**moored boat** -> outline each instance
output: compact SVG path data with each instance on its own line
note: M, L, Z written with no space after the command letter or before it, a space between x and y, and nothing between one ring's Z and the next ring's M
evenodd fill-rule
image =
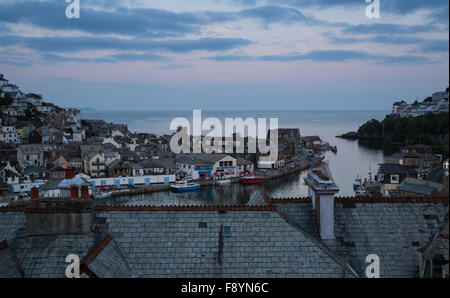
M108 198L112 196L113 192L106 192L108 193L103 193L96 196L95 198L98 199L103 199Z
M231 180L229 179L224 179L226 180L222 179L221 180L217 180L217 183L220 184L231 184Z
M251 175L247 175L241 178L241 182L244 184L257 184L264 183L265 179L264 177L257 176L253 174Z
M186 181L180 181L175 184L171 185L171 189L176 192L180 192L197 190L200 188L200 184L196 183L189 183Z

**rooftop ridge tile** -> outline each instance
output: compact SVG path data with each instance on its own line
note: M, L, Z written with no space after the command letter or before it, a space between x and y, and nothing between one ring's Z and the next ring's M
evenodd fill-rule
M423 197L406 196L402 197L335 197L335 203L345 203L349 202L358 203L448 203L449 199L448 197L439 196ZM311 202L311 197L300 197L296 198L272 198L272 203L304 203Z
M148 205L140 206L111 206L104 205L100 206L95 206L94 210L97 211L276 211L276 206L238 206L234 205L206 206L175 205L165 206L146 206Z
M108 234L83 258L82 263L83 264L87 266L88 265L93 261L112 240L112 236L109 234Z

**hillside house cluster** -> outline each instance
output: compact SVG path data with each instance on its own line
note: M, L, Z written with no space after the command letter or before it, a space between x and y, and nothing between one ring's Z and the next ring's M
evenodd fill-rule
M402 196L443 195L448 194L448 160L444 161L442 155L434 155L431 147L423 145L412 145L406 146L399 152L387 157L385 163L380 165L377 175L377 181L380 185L380 193L385 196Z
M403 100L395 102L392 110L391 115L398 117L414 117L424 115L428 113L438 113L449 112L449 92L448 87L445 92L437 92L433 93L430 97L421 102L416 101L416 102L410 104Z

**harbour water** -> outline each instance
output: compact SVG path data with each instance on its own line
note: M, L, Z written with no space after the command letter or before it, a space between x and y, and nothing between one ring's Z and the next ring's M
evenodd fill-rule
M381 149L375 149L362 145L359 141L336 138L336 136L347 132L357 130L360 125L371 119L383 120L388 111L311 111L268 112L202 111L202 118L215 117L224 121L225 118L235 118L240 117L244 119L248 117L261 118L278 118L280 128L300 128L301 136L318 135L325 141L338 148L337 153L327 152L325 158L329 165L336 183L340 187L339 196L353 196L353 182L357 175L364 177L368 175L370 167L375 173L379 165L384 161L385 155ZM182 203L191 204L201 203L216 204L245 204L254 197L259 195L259 186L245 186L237 184L206 188L190 193L183 193L161 192L138 196L118 199L121 203L130 202L138 204L156 204L160 202L178 204ZM164 112L147 111L119 112L111 111L105 112L83 111L83 119L100 119L111 122L128 124L130 131L145 132L151 132L159 135L170 132L170 123L174 118L183 117L192 121L192 111L176 112L178 111ZM266 182L265 186L272 197L300 197L307 196L307 189L303 180L307 172L301 172L279 179Z

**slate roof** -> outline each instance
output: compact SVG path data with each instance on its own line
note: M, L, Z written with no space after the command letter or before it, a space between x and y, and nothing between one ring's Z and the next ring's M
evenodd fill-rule
M98 212L97 217L104 217L109 225L108 233L112 235L123 252L126 259L141 277L174 277L197 278L216 277L220 278L273 277L341 277L343 267L331 257L321 248L273 211L229 211L221 213L214 211L186 211L112 211Z
M21 150L23 154L29 155L40 154L43 150L42 146L40 145L32 144L28 144L30 145L21 145L19 146L19 150Z
M415 277L421 248L445 249L445 243L436 245L436 235L447 234L447 261L448 252L448 200L428 198L335 198L335 230L336 240L320 240L310 198L275 200L270 201L264 191L262 200L270 205L263 206L96 206L94 214L96 224L89 235L69 235L27 236L24 231L25 221L23 213L11 207L0 208L0 239L6 239L11 249L16 255L25 277L64 277L66 265L65 258L68 254L79 254L87 274L93 273L97 277L135 277L234 278L295 277L343 277L344 254L348 261L346 277L365 276L366 255L377 254L380 258L381 277ZM4 256L0 260L0 268L5 264L12 261Z
M422 249L423 255L429 259L435 261L440 262L438 261L443 261L448 263L449 259L449 241L448 237L449 231L449 222L448 211L445 217L432 240Z
M9 244L5 239L4 241L0 242L0 264L3 266L0 266L0 278L19 278L23 277L23 271L21 268L13 251L10 249Z
M443 167L440 166L432 170L428 173L426 174L425 179L425 180L432 181L438 183L442 183L443 181L444 170Z
M177 169L176 165L175 165L171 159L152 159L150 160L145 160L139 163L139 165L143 168L147 169L152 168L156 168L173 169Z
M69 254L75 254L81 257L87 254L94 240L91 235L60 235L38 236L33 236L27 237L24 230L21 235L16 238L11 244L12 249L14 250L27 278L65 278L65 271L68 264L64 261Z
M6 239L0 242L0 278L5 277L50 278L65 278L65 271L68 264L64 261L69 254L74 254L79 256L80 260L90 260L87 263L88 269L98 277L132 277L136 275L132 269L124 260L123 256L115 242L109 235L104 239L95 245L97 236L93 233L86 235L59 235L27 236L25 230L25 218L23 212L0 212L0 239Z
M432 195L434 191L441 192L444 190L445 186L442 184L431 181L423 180L415 178L408 177L400 183L398 187L398 190L402 191L416 194L421 195L428 196Z
M135 277L132 268L125 261L122 253L113 238L108 234L83 260L82 262L87 268L91 272L95 274L95 277L102 278L126 278Z
M348 198L336 199L335 210L335 240L323 240L325 244L338 255L346 255L351 267L356 270L359 276L365 276L366 258L369 254L377 254L380 258L380 276L388 278L399 277L415 278L418 267L418 261L419 249L431 240L437 228L443 221L447 208L444 203L426 202L401 201L403 199L392 199L392 201L372 199L372 202L353 201ZM314 212L310 199L292 200L274 200L278 210L291 218L299 225L319 238L317 230Z
M398 164L393 164L383 163L385 164L381 164L379 168L379 172L383 174L413 174L417 175L417 170L413 167L400 165Z
M40 189L45 190L49 190L58 189L60 188L59 185L63 179L48 179L40 188Z
M210 165L215 163L220 160L228 156L227 154L217 154L195 153L191 153L189 154L180 154L176 155L175 160L180 163L185 164L202 165L206 164Z
M0 241L7 240L8 242L13 239L14 239L16 231L21 228L24 228L25 224L25 217L23 211L10 211L6 212L2 211L6 208L0 208Z

